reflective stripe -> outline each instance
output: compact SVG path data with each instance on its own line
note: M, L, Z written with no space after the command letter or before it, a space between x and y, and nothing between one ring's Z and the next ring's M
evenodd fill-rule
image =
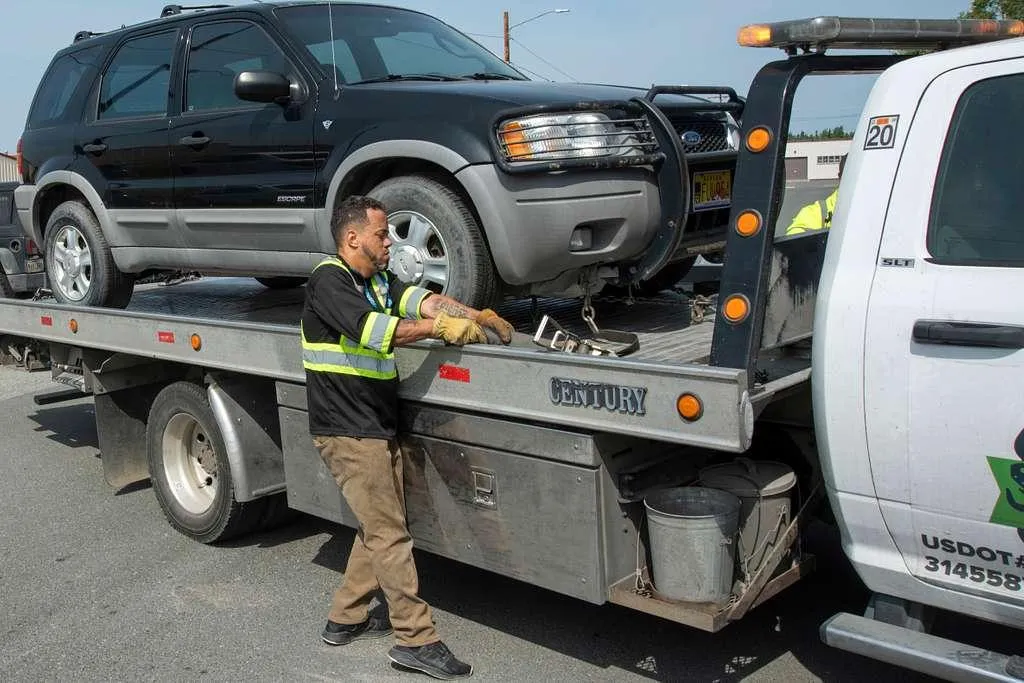
M363 328L360 343L362 347L386 353L390 353L395 331L399 322L398 318L382 313L372 312L367 315Z
M427 289L415 286L408 286L398 304L398 313L401 317L421 319L422 315L420 309L423 301L431 292Z
M353 343L343 336L339 343L309 342L306 338L300 321L300 331L302 343L303 367L309 371L361 376L374 379L390 379L398 377L393 353L382 353Z
M397 377L397 372L394 358L376 358L353 354L347 354L338 350L319 350L303 349L303 365L305 369L317 372L333 373L360 376L375 379L391 379Z

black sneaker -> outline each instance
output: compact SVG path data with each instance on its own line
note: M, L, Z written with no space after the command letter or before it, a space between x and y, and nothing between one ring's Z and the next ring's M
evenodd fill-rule
M332 645L344 645L358 639L377 638L390 635L393 631L389 620L374 616L370 616L367 620L359 624L345 625L328 620L327 624L322 633L322 640L326 643Z
M472 667L456 658L442 641L418 647L395 646L388 652L389 659L400 666L420 671L439 679L450 680L469 677L472 673Z

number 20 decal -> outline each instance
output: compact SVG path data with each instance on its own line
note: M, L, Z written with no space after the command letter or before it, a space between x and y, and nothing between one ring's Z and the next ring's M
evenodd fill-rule
M890 149L894 147L899 117L898 115L882 116L872 117L869 121L864 147L865 150L880 149Z

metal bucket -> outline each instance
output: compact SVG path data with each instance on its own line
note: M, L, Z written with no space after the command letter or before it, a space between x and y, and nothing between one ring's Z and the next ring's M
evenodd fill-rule
M701 603L722 603L730 597L733 582L735 555L734 538L737 532L741 500L731 493L704 487L678 487L659 491L645 498L650 545L652 582L661 596L679 601Z

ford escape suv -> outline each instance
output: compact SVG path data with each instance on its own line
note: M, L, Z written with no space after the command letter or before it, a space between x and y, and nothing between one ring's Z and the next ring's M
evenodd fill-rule
M118 307L128 305L136 279L169 270L255 277L269 287L295 287L326 253L333 253L329 224L332 208L344 197L358 192L380 198L388 208L393 243L391 268L400 278L483 307L506 295L573 296L605 287L657 287L679 279L698 254L722 248L743 102L728 88L660 87L649 89L531 81L478 44L434 17L405 9L350 3L268 3L193 9L169 4L155 20L99 34L81 30L51 61L34 97L19 148L23 183L14 194L19 218L32 239L43 248L49 286L59 302Z

